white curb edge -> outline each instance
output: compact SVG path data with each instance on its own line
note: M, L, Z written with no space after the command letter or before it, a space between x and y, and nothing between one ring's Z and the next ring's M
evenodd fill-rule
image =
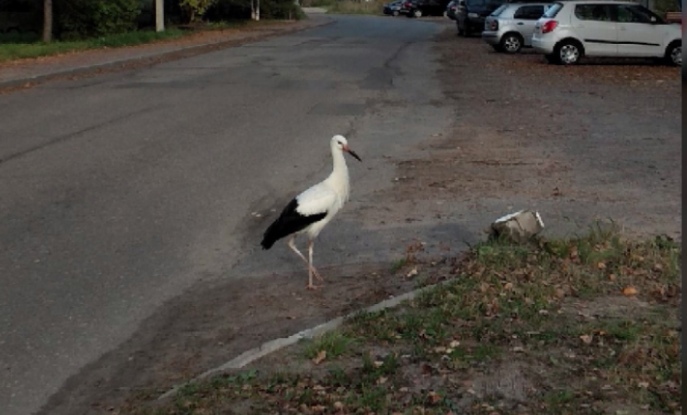
M399 305L403 301L412 299L418 295L424 292L440 286L454 280L450 279L431 285L385 300L381 302L354 312L333 319L329 321L308 329L306 329L287 337L270 340L255 348L249 350L243 353L231 360L217 367L208 370L188 381L173 387L158 397L159 401L170 397L183 387L224 371L241 368L267 355L294 344L303 339L309 339L320 335L330 331L338 327L345 321L361 313L370 313L379 311Z

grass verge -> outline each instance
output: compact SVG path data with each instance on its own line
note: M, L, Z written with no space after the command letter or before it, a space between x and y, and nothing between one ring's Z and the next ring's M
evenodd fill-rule
M680 246L664 237L641 241L624 240L614 231L598 227L579 237L563 240L539 240L527 246L494 241L479 244L453 262L453 279L394 309L358 315L336 331L269 356L244 372L223 375L182 389L173 400L160 404L130 403L118 413L146 414L267 413L332 414L629 414L678 413L681 409L678 322Z
M162 32L156 32L152 30L141 30L85 40L71 41L56 41L48 43L42 42L37 35L8 33L9 34L0 34L0 62L48 56L93 49L125 47L181 38L195 35L201 31L214 31L269 24L270 22L233 21L207 24L194 30L184 30L179 28L171 27Z

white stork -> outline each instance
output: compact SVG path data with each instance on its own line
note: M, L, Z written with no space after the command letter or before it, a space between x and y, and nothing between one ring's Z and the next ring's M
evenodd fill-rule
M349 148L346 138L340 135L335 135L330 142L333 161L333 169L331 174L323 181L309 188L298 195L284 208L280 215L266 230L261 245L266 251L278 240L289 235L288 245L297 255L307 263L309 276L308 289L318 288L313 283L313 275L320 281L324 280L313 265L313 250L314 240L325 226L343 206L349 196L349 174L343 152L347 152L358 160L362 161L358 155ZM295 247L295 237L305 232L308 236L308 259Z

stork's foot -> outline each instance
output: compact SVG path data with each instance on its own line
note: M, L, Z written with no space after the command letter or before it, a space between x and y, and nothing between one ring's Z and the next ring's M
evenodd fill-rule
M305 287L309 290L313 291L317 290L322 287L322 285L318 285L310 284L310 283Z
M311 270L312 274L318 281L323 282L324 282L324 280L320 273L313 267L311 267Z

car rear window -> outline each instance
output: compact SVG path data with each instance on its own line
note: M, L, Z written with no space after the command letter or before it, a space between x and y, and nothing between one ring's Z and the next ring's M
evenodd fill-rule
M508 4L504 4L500 6L495 10L490 15L496 17L501 15L504 10L508 7Z
M554 18L562 8L564 4L560 3L554 3L548 7L545 11L542 17L549 18Z

